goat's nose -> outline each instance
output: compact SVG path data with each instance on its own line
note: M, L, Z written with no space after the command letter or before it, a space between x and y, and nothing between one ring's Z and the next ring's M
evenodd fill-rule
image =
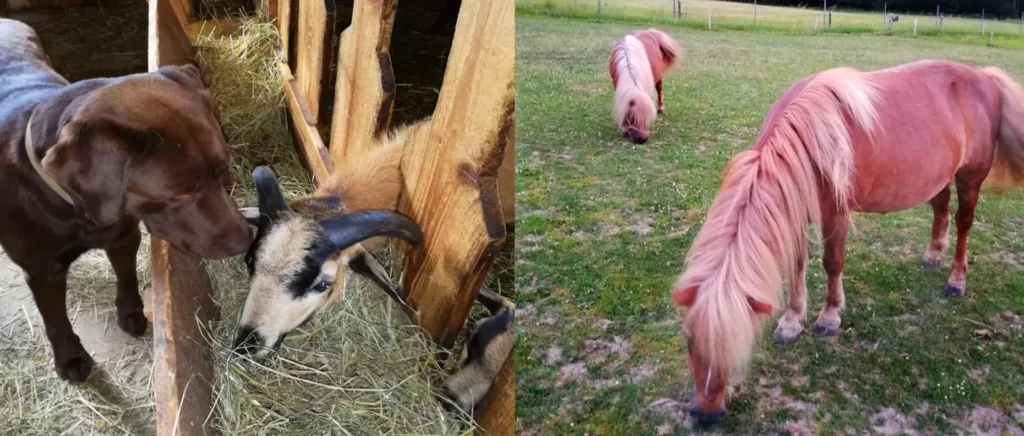
M233 345L233 349L240 354L255 354L258 349L262 347L264 342L258 332L250 326L242 326L238 331Z

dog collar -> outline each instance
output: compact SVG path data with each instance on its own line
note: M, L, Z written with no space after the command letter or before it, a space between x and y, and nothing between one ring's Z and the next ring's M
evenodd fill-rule
M71 197L53 178L49 172L42 167L40 160L35 149L32 137L32 116L35 114L30 114L25 133L25 148L30 161L34 169L37 173L48 186L63 199L71 205L75 204Z

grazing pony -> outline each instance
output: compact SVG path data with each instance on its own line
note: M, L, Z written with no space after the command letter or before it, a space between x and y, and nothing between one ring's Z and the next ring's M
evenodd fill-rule
M820 224L824 245L823 263L827 274L827 298L815 324L816 333L830 335L839 331L844 299L842 280L844 248L851 211L886 213L904 210L929 201L934 212L931 242L920 263L935 268L948 245L950 183L956 183L958 199L956 250L945 294L960 297L966 288L967 239L982 184L1017 185L1024 180L1024 90L997 67L979 68L946 61L921 61L866 74L849 68L830 69L798 81L771 107L752 150L739 153L727 163L721 188L689 253L685 272L679 277L672 296L676 305L690 307L681 327L688 343L690 367L696 385L690 413L700 420L718 420L725 414L725 389L731 378L742 374L748 363L764 317L781 305L783 278L790 279L789 304L775 331L775 341L792 341L800 334L806 307L805 276L808 224Z
M614 94L613 113L618 126L624 136L639 144L646 143L649 125L654 122L657 113L664 113L662 93L662 78L665 72L676 66L683 53L679 45L665 33L652 29L635 31L618 41L612 50L609 62L609 70L615 90ZM657 110L652 99L657 91Z

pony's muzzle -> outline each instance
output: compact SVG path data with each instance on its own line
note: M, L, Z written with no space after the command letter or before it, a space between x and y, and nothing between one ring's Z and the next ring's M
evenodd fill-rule
M647 137L644 135L642 135L637 129L631 128L624 133L635 143L638 144L643 144L647 141Z
M691 394L689 415L701 423L711 423L719 421L724 418L727 412L724 402L721 406L710 408L710 410L706 410L702 408L695 391Z

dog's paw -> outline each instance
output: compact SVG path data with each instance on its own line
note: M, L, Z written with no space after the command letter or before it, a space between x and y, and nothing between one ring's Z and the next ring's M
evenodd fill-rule
M86 381L91 373L95 362L83 348L81 351L71 356L61 360L56 361L56 372L61 379L74 383L78 383Z
M118 309L117 317L119 327L125 332L134 337L140 337L146 332L148 325L148 321L144 314L143 307L131 307L133 308Z

